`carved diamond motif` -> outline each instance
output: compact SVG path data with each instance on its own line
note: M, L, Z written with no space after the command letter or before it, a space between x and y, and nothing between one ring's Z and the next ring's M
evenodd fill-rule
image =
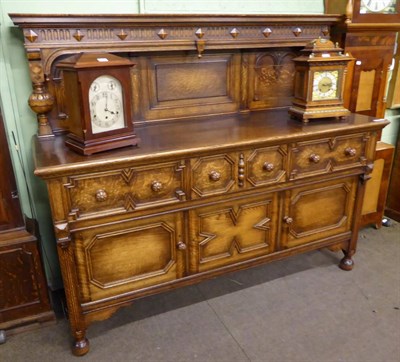
M78 41L80 41L84 38L84 34L81 34L83 33L79 30L76 30L78 31L72 36Z
M298 27L296 28L295 28L292 30L293 34L297 37L302 33L302 29Z
M205 34L201 28L200 28L196 30L195 35L198 36L196 37L200 39L203 38L204 34Z
M168 35L168 33L163 29L161 29L157 34L163 41Z
M271 34L272 33L272 29L267 27L267 28L264 29L262 33L263 33L264 37L268 38Z
M122 29L117 35L121 40L125 40L128 34Z
M230 34L235 40L239 35L240 34L237 28L232 29L230 32Z
M38 36L33 30L29 30L29 33L25 35L25 38L31 42L35 42L38 37Z

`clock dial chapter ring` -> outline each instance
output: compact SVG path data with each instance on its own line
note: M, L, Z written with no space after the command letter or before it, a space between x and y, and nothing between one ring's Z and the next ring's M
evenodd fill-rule
M114 94L110 92L104 91L93 97L91 101L92 112L92 119L93 123L100 127L107 129L108 128L116 123L120 115L121 105L120 99Z

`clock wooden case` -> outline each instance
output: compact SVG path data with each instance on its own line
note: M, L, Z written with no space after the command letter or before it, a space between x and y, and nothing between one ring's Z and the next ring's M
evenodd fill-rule
M374 23L378 22L395 23L400 21L400 0L353 0L353 7L352 22L356 23L360 22L367 23Z
M80 53L58 63L57 67L63 71L66 100L69 116L69 133L66 140L66 145L78 153L86 155L117 148L137 145L138 141L134 132L131 116L131 96L130 69L134 64L130 60L106 53Z
M294 59L295 65L295 78L293 106L289 109L289 113L294 117L300 119L304 122L308 122L310 119L347 116L350 112L343 106L343 88L346 69L348 62L352 60L350 56L342 54L342 50L335 44L331 41L320 38L309 43L303 50L304 54Z

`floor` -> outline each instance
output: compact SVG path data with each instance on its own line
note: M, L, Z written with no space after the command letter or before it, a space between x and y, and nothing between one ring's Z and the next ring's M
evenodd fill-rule
M342 254L323 250L310 253L210 280L197 285L146 298L138 301L130 307L122 309L109 320L93 324L87 331L92 350L85 356L80 357L80 361L209 361L328 362L332 361L359 362L400 362L400 224L395 223L390 227L380 229L366 228L361 231L358 250L354 258L356 264L353 271L345 272L336 267ZM71 356L68 322L62 318L57 323L32 332L9 337L6 343L0 346L0 361L78 361L77 357Z

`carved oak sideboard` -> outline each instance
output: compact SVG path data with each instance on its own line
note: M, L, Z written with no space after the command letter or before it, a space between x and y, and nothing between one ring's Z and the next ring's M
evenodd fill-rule
M107 318L119 308L138 298L197 282L214 276L325 247L335 248L345 253L339 267L352 270L365 183L371 170L377 134L388 122L354 114L342 120L328 119L304 124L290 118L287 110L293 94L293 59L308 41L320 36L329 38L330 28L342 20L335 16L79 16L30 16L13 14L12 20L23 28L35 93L48 94L46 112L35 105L39 120L39 135L34 141L35 174L47 183L74 344L73 351L78 356L89 351L86 329L91 322ZM87 157L79 155L65 147L63 134L68 131L68 111L65 107L62 78L55 65L66 56L80 51L109 51L128 57L137 65L131 72L133 121L141 145L106 152Z

